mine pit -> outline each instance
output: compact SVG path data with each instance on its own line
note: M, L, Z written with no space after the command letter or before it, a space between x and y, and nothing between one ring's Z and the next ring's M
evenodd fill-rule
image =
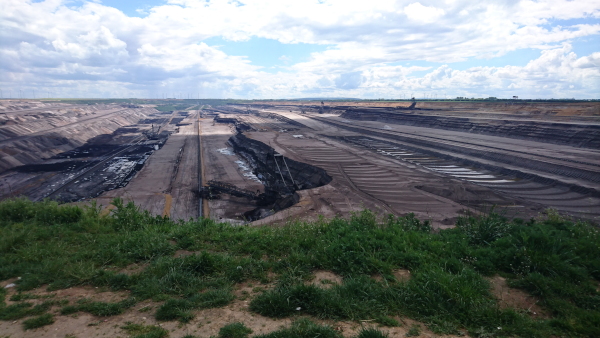
M600 216L600 124L589 106L563 108L582 112L578 115L562 115L560 107L516 107L500 105L422 103L370 106L358 102L346 103L308 104L292 102L260 102L244 105L231 104L216 106L195 103L185 110L159 111L152 106L104 104L93 105L61 104L40 106L12 104L0 118L0 189L2 198L25 196L35 200L50 198L63 202L96 201L105 208L115 196L132 201L152 214L177 219L205 217L241 224L283 224L293 218L315 219L320 215L345 217L366 207L382 214L404 215L412 213L438 227L452 226L456 215L466 210L481 211L493 205L507 209L509 215L524 218L536 216L548 207L566 215L596 222Z

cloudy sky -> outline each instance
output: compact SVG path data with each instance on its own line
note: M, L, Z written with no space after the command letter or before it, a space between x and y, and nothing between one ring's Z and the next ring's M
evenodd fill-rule
M370 0L107 0L85 1L63 0L0 0L0 87L3 97L105 97L282 98L331 97L375 98L432 97L508 97L516 95L522 98L600 98L600 0L548 0L530 1L508 0Z

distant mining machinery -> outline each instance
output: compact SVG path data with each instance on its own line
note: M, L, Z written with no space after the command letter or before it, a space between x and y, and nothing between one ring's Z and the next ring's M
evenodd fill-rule
M282 181L285 187L288 188L288 185L285 180L283 174L283 173L282 169L284 164L290 177L290 179L292 186L294 190L299 190L298 186L295 181L294 181L289 168L286 161L285 162L285 157L281 154L273 152L273 159L277 168L277 170L281 176ZM278 161L279 157L281 159L282 165L280 168Z
M158 132L160 128L157 127L155 132L155 129L153 123L152 125L152 129L144 132L145 136L150 140L157 140L159 139L159 135Z

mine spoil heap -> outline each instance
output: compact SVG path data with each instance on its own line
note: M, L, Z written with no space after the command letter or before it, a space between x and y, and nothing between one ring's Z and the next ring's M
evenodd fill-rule
M251 164L255 173L265 185L265 196L260 199L259 207L245 214L245 218L250 221L263 218L291 206L300 200L296 190L310 189L326 185L333 179L323 169L307 164L292 160L276 153L274 149L263 143L249 138L242 134L237 134L228 139L234 151Z

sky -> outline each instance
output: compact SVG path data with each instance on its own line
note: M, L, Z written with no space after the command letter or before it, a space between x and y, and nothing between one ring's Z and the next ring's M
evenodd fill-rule
M2 98L62 97L67 98L208 98L279 99L316 97L376 99L486 97L543 99L556 98L600 99L600 0L485 0L371 0L93 0L1 0L0 5L0 89Z

